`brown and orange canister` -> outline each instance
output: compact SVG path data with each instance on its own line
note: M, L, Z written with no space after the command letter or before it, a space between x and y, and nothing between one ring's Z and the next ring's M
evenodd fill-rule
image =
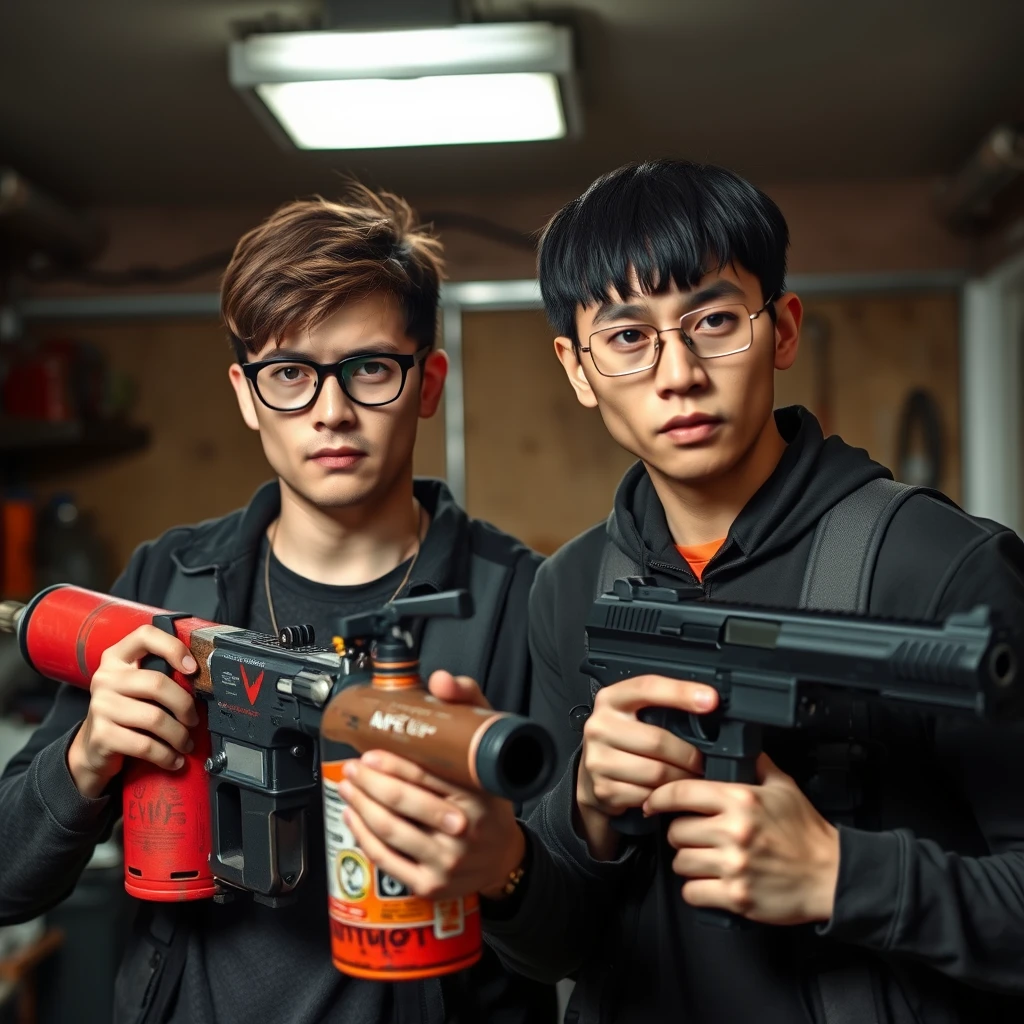
M489 709L451 708L430 695L419 676L419 662L407 652L384 643L374 652L372 686L355 686L341 692L326 709L321 728L322 774L332 960L339 970L351 976L380 981L412 980L452 973L472 966L481 956L482 943L478 896L472 894L461 898L435 901L419 897L371 862L358 845L342 814L346 805L338 791L348 761L374 745L374 731L389 749L408 745L408 756L425 768L439 767L447 777L460 774L464 785L481 788L473 766L480 737L499 715Z

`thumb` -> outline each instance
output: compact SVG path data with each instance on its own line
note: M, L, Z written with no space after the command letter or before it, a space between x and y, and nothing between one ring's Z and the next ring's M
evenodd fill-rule
M486 708L491 706L482 693L477 683L471 678L467 676L454 676L449 672L442 670L437 670L429 678L428 689L432 695L449 703L468 704Z
M776 783L784 781L790 781L790 777L784 772L771 760L767 754L763 753L758 758L756 765L756 769L758 780L760 784L767 784Z

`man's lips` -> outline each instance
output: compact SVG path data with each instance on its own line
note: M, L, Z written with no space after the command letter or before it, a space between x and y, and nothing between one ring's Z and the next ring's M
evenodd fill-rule
M668 435L673 442L682 444L700 442L710 437L722 422L720 418L701 413L696 413L685 416L675 416L663 425L659 433Z
M342 469L351 467L360 461L367 453L361 450L345 446L336 448L325 448L319 450L309 457L325 468Z
M690 428L706 424L717 424L721 422L719 418L707 414L699 413L695 413L685 416L677 416L672 418L663 425L660 431L662 433L677 429L683 429Z
M336 448L324 448L315 452L311 457L315 459L327 457L360 456L367 454L364 451L350 447L345 446Z

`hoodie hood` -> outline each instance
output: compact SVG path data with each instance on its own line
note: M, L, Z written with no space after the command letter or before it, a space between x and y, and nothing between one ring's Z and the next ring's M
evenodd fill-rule
M738 514L715 561L718 565L742 559L758 559L786 548L815 527L822 516L847 495L875 477L892 478L889 470L871 459L864 449L854 448L835 436L825 439L818 421L806 408L795 406L775 411L776 424L788 446L774 471ZM646 571L655 563L658 569L688 578L670 533L663 508L645 466L640 461L628 470L619 486L606 530L613 543Z

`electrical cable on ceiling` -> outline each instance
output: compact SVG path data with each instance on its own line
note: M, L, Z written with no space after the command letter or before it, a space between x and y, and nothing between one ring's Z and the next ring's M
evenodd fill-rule
M164 267L144 265L118 270L93 269L88 267L30 270L26 276L35 281L72 280L99 287L119 287L140 284L162 285L183 283L211 272L222 271L228 264L233 250L224 250L202 256L173 267Z
M88 267L29 270L26 275L34 281L72 280L97 287L121 287L144 284L153 285L167 285L180 284L210 273L222 271L231 259L233 249L226 249L204 255L172 267L144 265L117 270L96 269ZM422 220L439 231L461 231L498 244L531 252L535 250L534 237L481 216L454 211L440 210L427 215Z
M453 211L441 211L429 214L424 218L427 223L432 223L437 230L449 229L477 235L495 243L534 252L536 247L536 240L533 234L527 234L477 215Z

